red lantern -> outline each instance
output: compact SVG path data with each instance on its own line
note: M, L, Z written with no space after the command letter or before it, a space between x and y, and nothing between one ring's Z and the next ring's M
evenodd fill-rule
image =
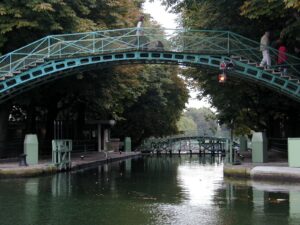
M219 74L218 77L218 82L221 83L225 83L227 78L225 73L221 73L223 74Z

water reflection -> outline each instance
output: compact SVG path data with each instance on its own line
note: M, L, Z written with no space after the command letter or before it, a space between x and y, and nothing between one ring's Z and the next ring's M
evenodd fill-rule
M284 184L263 182L245 181L225 180L226 186L226 193L222 193L227 197L227 203L224 207L224 209L230 207L236 211L232 212L225 210L228 213L224 213L225 219L231 218L239 219L240 215L245 219L244 224L291 224L299 224L299 217L300 213L299 208L300 199L292 198L293 194L299 195L300 191L295 191L295 185L288 185ZM291 215L292 213L295 219ZM240 221L242 221L241 217Z
M223 169L221 165L221 159L212 157L201 157L199 159L200 163L190 158L187 163L183 163L178 166L178 178L177 176L179 186L182 187L183 191L188 199L190 205L195 205L203 204L205 205L209 205L213 204L212 199L214 195L214 191L219 187L222 181L223 177Z
M52 195L53 197L66 196L71 196L72 192L71 185L71 177L70 173L61 173L57 174L52 177L51 188Z
M115 224L129 225L142 224L189 224L245 225L249 224L262 225L277 225L282 224L293 225L300 224L300 186L298 185L232 180L223 178L223 159L209 156L205 157L183 155L179 157L173 154L172 158L168 156L138 158L104 165L97 167L74 172L57 174L53 176L25 179L0 180L0 211L1 225L20 224L24 225L39 224L59 224L63 225L78 224L82 225Z

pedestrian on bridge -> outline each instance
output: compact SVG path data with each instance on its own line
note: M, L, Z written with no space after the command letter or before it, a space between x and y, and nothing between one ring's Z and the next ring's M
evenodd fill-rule
M143 29L144 16L142 15L141 15L138 20L137 27L136 35L138 36L142 36L144 34Z
M271 65L271 60L269 52L270 36L270 31L266 31L264 35L261 37L260 44L260 51L261 51L263 56L262 60L260 64L262 67L266 65L268 67L272 66Z
M284 41L283 40L279 40L278 56L277 63L279 67L280 71L282 71L285 76L287 72L287 58L288 60L287 52L287 48Z
M136 35L137 37L135 45L137 45L138 50L139 49L143 41L141 37L144 35L143 27L144 17L145 16L141 15L138 20L136 32Z

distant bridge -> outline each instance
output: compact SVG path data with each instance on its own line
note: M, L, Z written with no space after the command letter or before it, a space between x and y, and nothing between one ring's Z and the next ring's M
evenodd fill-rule
M161 153L171 153L169 154L178 153L178 154L185 153L194 154L194 153L202 155L203 154L225 154L229 149L229 143L230 143L229 139L216 137L204 136L195 134L193 135L178 135L161 138L150 138L146 140L143 144L140 149L142 152Z
M148 28L143 28L143 36L137 36L137 28L130 28L126 29L106 30L93 32L55 35L50 35L21 48L0 57L0 103L4 102L13 97L45 83L74 74L93 69L125 64L173 64L209 68L215 70L219 70L221 62L231 62L235 65L228 73L249 82L255 82L285 95L300 102L300 74L298 70L300 63L300 59L290 55L287 62L288 74L282 74L276 67L266 69L258 65L262 57L259 48L259 43L234 33L226 31L204 30L196 30ZM273 63L277 58L277 50L269 48Z

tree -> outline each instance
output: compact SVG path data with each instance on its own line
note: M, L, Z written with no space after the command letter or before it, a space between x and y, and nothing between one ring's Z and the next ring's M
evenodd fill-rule
M246 0L240 8L241 10L241 15L242 15L252 20L257 21L272 21L274 26L270 26L269 29L271 28L277 35L278 37L280 32L280 38L284 38L290 46L294 45L297 37L300 32L300 5L299 1L290 0L278 1L268 1L260 0L250 1Z
M201 69L190 69L184 71L184 75L193 79L201 90L200 98L205 97L209 97L212 105L218 109L218 117L219 123L224 124L233 125L236 133L247 133L251 130L267 130L268 133L278 137L280 132L276 132L274 124L281 124L280 127L284 127L290 131L289 135L296 135L295 129L289 129L290 126L295 127L286 118L293 118L295 122L300 121L293 116L296 110L299 114L298 103L283 96L263 87L236 78L230 75L225 84L220 87L217 81L217 72ZM182 14L182 24L185 28L206 29L217 29L233 31L251 38L258 41L262 33L267 29L273 29L275 35L279 36L282 32L288 40L291 48L299 33L299 4L295 1L265 1L261 0L249 1L228 0L222 1L213 0L213 1L202 0L198 1L190 0L165 0L164 3L173 10Z
M194 120L188 117L183 114L177 124L178 129L183 132L188 131L196 131L197 129L197 124L193 121Z
M203 108L198 109L194 108L188 108L184 113L185 116L192 119L196 124L197 125L197 129L196 130L205 135L213 136L216 133L217 129L217 122L215 113L213 112L208 108L203 107Z
M141 95L139 97L137 101L125 108L124 115L123 113L124 120L118 123L114 130L116 136L123 137L129 134L132 138L134 146L140 144L142 140L153 135L157 137L173 134L178 132L177 123L188 99L188 92L184 82L177 75L177 67L163 66L147 66L142 75L145 83L145 92Z
M81 32L124 27L133 26L140 11L143 0L119 0L121 1L109 0L105 1L99 0L67 0L61 1L45 0L47 1L35 0L22 1L14 0L5 0L0 3L0 52L5 53L16 49L49 34L68 33Z
M48 0L44 1L38 0L19 1L15 0L10 1L5 0L0 2L0 52L4 54L17 48L25 45L49 34L66 33L116 28L127 26L133 26L140 12L143 0L122 0L118 1L110 0L106 1L98 0L68 0L58 1ZM53 120L60 117L61 118L67 114L76 119L82 118L85 113L84 106L85 102L89 97L98 99L94 101L89 110L95 109L97 105L103 106L103 104L99 103L99 98L110 100L112 99L103 96L108 90L104 91L99 86L92 97L91 93L81 92L89 87L88 78L83 81L76 79L76 73L75 76L61 80L52 83L23 94L18 98L14 99L11 103L25 113L25 116L19 116L14 109L11 112L16 119L26 119L29 130L34 130L35 121L47 119L47 133L52 132ZM97 84L102 84L101 80L104 76L105 70L99 70L92 73L86 73L87 78L93 77ZM106 102L103 107L98 109L98 115L106 110L110 110L115 107L114 111L120 111L115 103L110 105ZM48 139L52 136L47 134Z

